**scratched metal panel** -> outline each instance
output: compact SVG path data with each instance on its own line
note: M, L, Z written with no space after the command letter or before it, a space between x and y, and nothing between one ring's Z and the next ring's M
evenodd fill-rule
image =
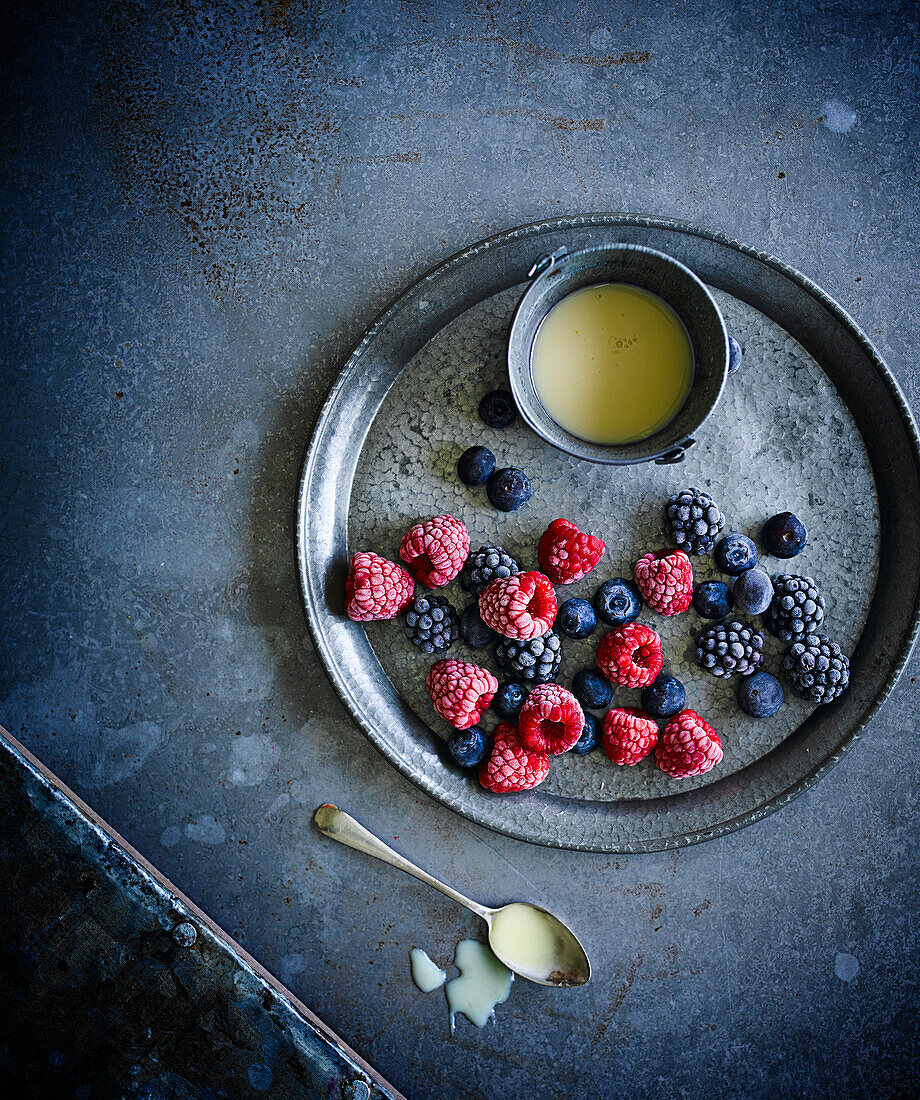
M72 1095L84 1099L113 1093L150 1100L161 1098L270 1096L330 1098L334 1100L400 1100L395 1092L181 894L147 864L0 728L0 879L4 888L0 911L0 1076L17 1084L26 1096Z

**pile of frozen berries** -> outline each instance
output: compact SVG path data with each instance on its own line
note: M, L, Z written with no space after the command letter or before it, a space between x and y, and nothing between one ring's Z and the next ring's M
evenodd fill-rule
M725 518L709 494L691 487L667 500L663 524L673 546L644 553L633 565L632 578L615 577L598 586L591 601L575 597L558 603L556 588L582 580L596 568L607 550L603 541L562 517L551 522L535 547L539 569L524 569L502 547L488 544L471 553L469 532L461 521L446 514L415 524L402 538L398 564L367 552L354 554L346 583L346 611L354 621L402 618L406 637L426 654L442 654L460 640L473 650L491 647L504 682L480 663L444 656L428 669L426 685L435 712L455 729L447 748L457 766L478 769L481 786L498 794L536 787L548 774L550 757L571 751L584 756L599 746L614 765L631 767L652 754L655 765L673 779L703 775L722 760L721 737L687 702L686 687L666 670L660 634L638 618L643 611L674 617L692 609L707 623L694 633L698 665L719 679L738 678L737 703L745 713L759 719L775 714L785 699L780 681L765 670L764 634L740 616L762 616L766 629L788 645L781 662L788 684L815 703L832 703L848 686L849 664L840 647L821 632L826 604L811 577L758 570L758 547L748 535L725 531ZM465 451L457 475L467 485L487 484L494 506L511 511L529 498L530 486L521 470L498 471L526 481L526 498L493 487L495 454L483 447ZM805 526L787 511L768 519L760 532L763 551L779 558L796 557L807 543ZM588 639L600 624L608 628L597 641L594 667L577 672L569 689L556 682L562 661L562 638ZM507 426L514 411L502 390L485 397L479 413L493 427ZM690 556L711 555L714 566L733 583L707 579L695 584ZM445 596L424 591L443 588L455 579L472 600L460 613ZM612 705L614 686L639 692L640 706ZM491 737L479 723L490 709L499 720ZM589 711L606 711L600 720Z

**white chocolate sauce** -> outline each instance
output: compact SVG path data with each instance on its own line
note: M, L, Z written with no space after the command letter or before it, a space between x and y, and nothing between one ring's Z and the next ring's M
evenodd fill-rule
M560 300L541 322L533 346L531 361L533 384L542 406L558 424L580 438L602 444L622 444L650 436L672 420L686 400L693 374L693 353L687 333L673 308L655 295L637 286L607 283L580 288Z
M461 975L450 980L445 988L450 1014L450 1027L453 1034L456 1013L460 1012L477 1027L482 1027L493 1017L496 1005L506 1001L510 993L514 975L504 964L499 961L490 949L477 941L465 938L457 945L454 962Z
M427 993L443 986L447 978L446 971L441 969L433 962L425 951L419 948L413 948L410 953L411 969L413 981L422 992Z
M456 947L454 963L460 974L446 983L445 990L450 1016L450 1030L453 1035L456 1013L461 1013L477 1027L482 1027L493 1017L496 1005L505 1002L509 996L514 974L499 961L489 947L470 939L464 939ZM437 967L424 950L415 947L410 953L412 977L418 988L427 993L441 987L446 982L446 972Z
M511 903L499 911L494 920L490 938L496 950L505 958L513 962L517 971L529 975L548 976L558 965L558 961L564 954L564 948L560 943L555 923L548 920L540 911L529 905L521 903Z

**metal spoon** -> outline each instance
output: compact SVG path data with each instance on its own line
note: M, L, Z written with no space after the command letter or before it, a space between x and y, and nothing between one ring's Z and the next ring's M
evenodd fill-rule
M325 835L402 870L458 902L486 921L489 929L489 944L496 956L510 969L521 976L538 984L556 987L575 987L585 984L590 979L590 964L584 949L575 935L564 923L543 908L525 903L517 903L493 909L476 903L407 860L367 830L348 814L330 803L316 809L313 820L318 829ZM530 909L546 924L549 935L554 940L552 958L538 960L515 957L513 949L499 950L493 936L496 917L513 907Z

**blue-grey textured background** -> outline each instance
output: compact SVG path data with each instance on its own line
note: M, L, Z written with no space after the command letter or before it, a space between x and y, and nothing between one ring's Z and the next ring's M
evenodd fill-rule
M292 565L292 494L311 421L346 355L379 309L413 277L470 241L515 224L560 213L617 208L680 217L731 233L792 263L833 293L869 332L915 404L919 390L916 279L920 113L917 10L912 3L569 3L126 3L22 6L5 20L0 277L3 289L0 719L409 1097L676 1095L891 1095L918 1085L916 660L872 729L831 776L780 815L722 840L679 852L626 859L542 850L476 828L421 795L368 745L333 694L307 638ZM443 1001L416 993L408 978L408 948L423 945L443 964L475 919L393 871L318 839L308 828L312 808L331 798L464 891L491 902L521 895L565 911L590 946L597 977L586 990L557 994L519 983L493 1026L448 1037Z

